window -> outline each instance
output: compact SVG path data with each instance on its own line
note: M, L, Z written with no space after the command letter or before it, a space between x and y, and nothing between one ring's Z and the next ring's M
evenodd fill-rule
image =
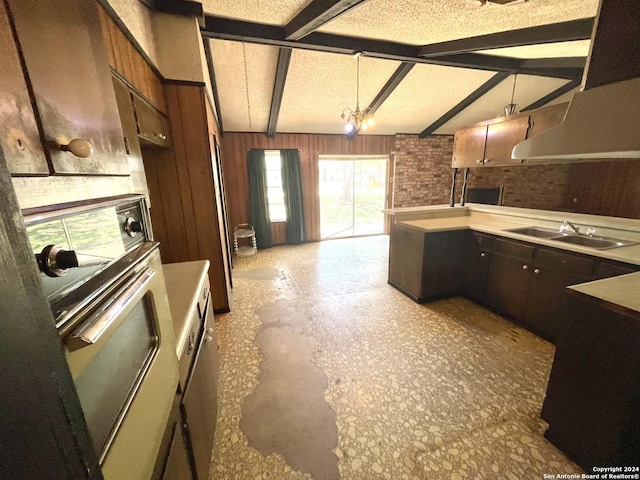
M267 197L269 210L269 214L271 222L277 222L286 221L287 217L284 201L284 194L282 185L281 162L280 154L279 150L267 150L265 153L267 192Z

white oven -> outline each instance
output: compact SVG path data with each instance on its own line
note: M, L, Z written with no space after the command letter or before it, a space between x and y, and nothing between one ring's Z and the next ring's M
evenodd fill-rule
M27 230L43 275L43 287L49 300L93 445L106 480L148 480L151 476L177 387L178 369L173 328L157 242L148 241L144 225L147 218L142 198L123 203L119 201L58 211L53 215L27 217Z

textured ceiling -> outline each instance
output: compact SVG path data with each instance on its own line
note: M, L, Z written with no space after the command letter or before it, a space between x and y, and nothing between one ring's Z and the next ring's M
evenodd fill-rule
M599 0L534 0L514 5L501 5L487 4L483 6L471 0L367 0L338 18L320 28L319 31L354 36L380 39L420 45L529 27L595 16Z
M597 13L598 0L532 0L512 6L480 5L473 0L366 0L319 28L321 32L420 45L591 17ZM356 59L350 55L312 51L293 48L276 128L276 132L317 133L344 133L344 122L339 116L345 108L356 108ZM494 71L416 64L376 111L376 125L365 133L373 134L420 133L495 75ZM266 132L274 88L279 47L246 43L247 73L245 78L242 43L228 40L210 40L222 121L224 130ZM284 26L303 10L312 0L204 0L205 13L251 22ZM511 76L434 131L440 134L453 134L457 128L499 115L510 99L513 80ZM519 59L587 57L590 40L567 42L512 47L475 52ZM361 57L360 107L369 105L401 63L368 57ZM518 74L515 102L523 108L566 84L570 80ZM569 100L576 89L559 97L551 103ZM249 125L246 83L248 85L251 120Z

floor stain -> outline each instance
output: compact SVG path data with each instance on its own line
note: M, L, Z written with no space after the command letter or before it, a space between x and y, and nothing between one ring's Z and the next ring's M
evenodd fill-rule
M305 312L281 301L274 305L261 308L258 313L263 324L256 337L256 341L265 359L260 365L259 383L254 392L244 399L240 427L248 439L249 445L266 455L274 453L282 455L289 465L296 470L310 473L315 480L339 480L338 457L333 453L338 441L335 413L324 399L324 393L328 386L327 377L312 362L317 343L313 338L300 333L298 326Z

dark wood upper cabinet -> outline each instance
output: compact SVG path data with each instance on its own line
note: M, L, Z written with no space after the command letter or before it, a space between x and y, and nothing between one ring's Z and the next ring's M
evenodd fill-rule
M511 155L514 147L519 143L561 123L567 110L568 103L561 103L505 117L501 117L481 122L475 125L460 128L456 132L455 136L452 168L484 167L514 165L519 165L523 163L523 159L512 159Z
M529 125L529 116L525 115L495 123L487 125L487 135L484 159L484 164L493 165L503 165L518 164L522 163L522 159L511 159L511 153L514 146L527 138L527 133Z
M49 169L45 156L42 150L40 139L34 114L15 43L12 34L8 16L4 3L0 3L0 63L2 70L0 77L0 103L2 107L0 111L0 147L6 159L8 168L12 175L24 174L28 175L37 174L48 175Z
M144 99L134 92L132 96L138 133L141 142L146 144L169 148L172 144L169 120L160 112Z
M456 168L475 167L482 165L485 157L485 148L487 129L486 125L465 127L458 130L455 135L453 161L452 167Z
M530 138L539 134L551 128L560 124L564 119L568 106L568 102L563 102L565 103L556 104L543 108L538 109L533 112L530 118L530 126L527 138Z
M35 97L36 115L40 117L45 143L45 151L51 162L53 173L83 175L128 175L129 171L125 145L100 26L97 2L82 0L57 0L45 2L34 0L8 0L9 9L15 25L18 44L24 59L27 76ZM93 145L93 154L87 158L79 158L60 149L60 145L65 145L75 138L85 139Z

